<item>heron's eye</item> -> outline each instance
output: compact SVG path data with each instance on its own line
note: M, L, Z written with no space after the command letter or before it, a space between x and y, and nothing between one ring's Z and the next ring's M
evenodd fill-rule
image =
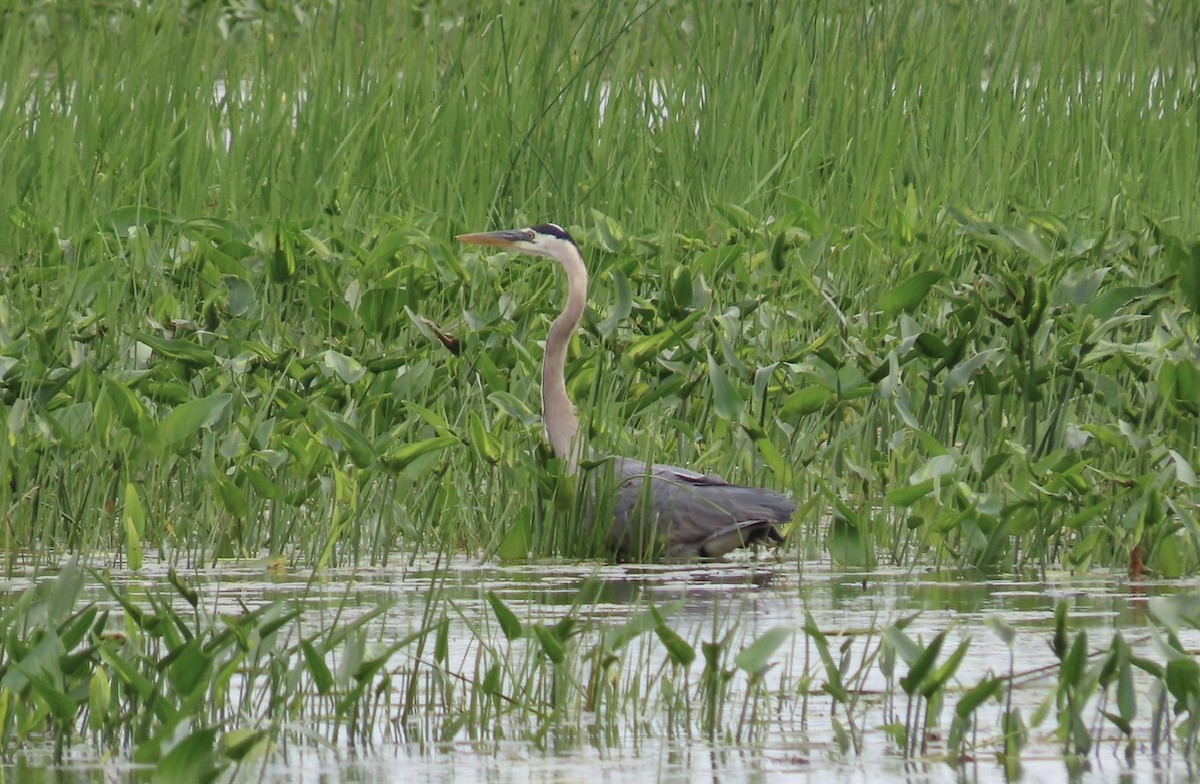
M524 239L529 242L532 242L535 238L535 232L531 230L526 230L524 233Z

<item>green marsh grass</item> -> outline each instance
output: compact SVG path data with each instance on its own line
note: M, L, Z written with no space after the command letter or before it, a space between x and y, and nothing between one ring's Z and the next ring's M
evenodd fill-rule
M446 241L456 230L554 218L578 233L593 269L593 303L568 368L595 445L790 490L801 503L792 542L849 564L920 560L999 567L1141 563L1167 576L1196 570L1197 242L1194 13L1182 5L944 6L911 0L882 8L563 3L547 14L501 4L400 11L387 4L299 4L254 11L229 5L64 8L33 2L11 9L0 43L6 83L0 109L3 306L0 316L0 395L10 436L0 450L8 552L123 551L135 562L142 539L189 563L266 551L313 563L385 562L395 549L561 553L582 519L542 448L536 413L539 348L562 285L549 265L466 253Z

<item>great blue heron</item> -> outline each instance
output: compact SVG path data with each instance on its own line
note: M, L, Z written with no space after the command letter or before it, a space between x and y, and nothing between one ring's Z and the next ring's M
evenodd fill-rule
M681 468L618 457L612 460L613 479L618 485L610 544L623 557L638 554L648 544L658 545L668 557L718 558L737 548L764 541L783 541L778 525L790 520L795 510L794 502L772 491L731 484L715 474L702 474ZM578 417L565 387L566 353L571 336L579 324L586 305L588 276L583 257L573 238L559 225L541 224L527 228L458 235L457 241L554 259L560 263L567 275L567 299L564 309L551 326L545 345L542 382L542 411L547 437L554 453L566 461L568 473L575 473L583 456Z

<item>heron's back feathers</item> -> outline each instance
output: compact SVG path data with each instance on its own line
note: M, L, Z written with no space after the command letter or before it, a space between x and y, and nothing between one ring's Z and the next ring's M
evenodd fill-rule
M796 505L789 499L775 492L758 488L731 484L715 474L701 474L681 468L658 464L651 465L627 458L617 458L613 465L614 478L618 485L611 542L620 555L637 557L654 549L671 557L720 557L734 549L756 543L782 541L779 525L790 521Z

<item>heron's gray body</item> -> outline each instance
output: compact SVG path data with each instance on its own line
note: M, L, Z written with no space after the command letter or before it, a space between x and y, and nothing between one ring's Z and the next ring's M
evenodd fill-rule
M789 521L796 507L790 499L771 491L733 484L714 474L703 474L673 466L647 463L629 458L616 458L613 462L613 480L619 483L610 542L619 555L627 557L656 551L673 558L718 558L737 548L762 542L771 543L783 541L778 526Z
M617 492L610 496L599 483L593 490L602 493L589 500L614 499L610 544L622 558L641 558L655 553L673 557L721 557L733 549L760 542L782 541L779 525L791 519L796 507L789 499L772 491L731 484L714 474L701 474L681 468L618 457L608 463ZM579 324L586 305L588 277L582 255L571 236L558 225L544 224L522 229L459 235L459 241L502 248L558 260L567 276L567 301L561 314L552 324L545 345L542 385L542 410L547 436L554 453L565 460L570 473L577 471L584 448L579 437L579 421L565 385L566 354L570 339ZM603 504L595 504L591 514L598 514Z

